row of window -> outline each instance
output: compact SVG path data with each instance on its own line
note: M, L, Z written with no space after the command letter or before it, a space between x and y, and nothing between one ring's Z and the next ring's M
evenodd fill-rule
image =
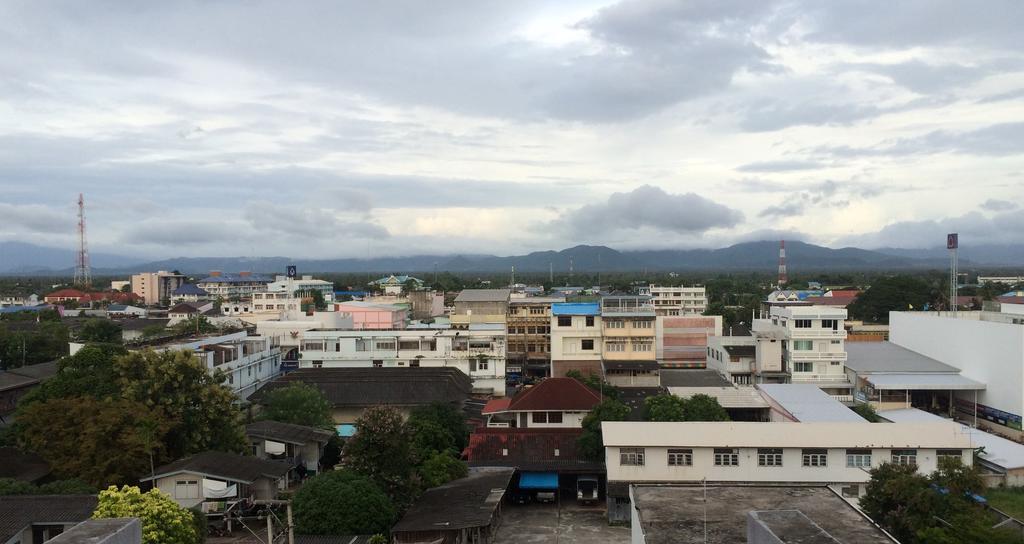
M558 317L557 324L560 327L572 327L572 316L563 315ZM585 316L585 327L595 327L595 316Z
M625 328L626 320L618 319L606 319L604 322L606 328L611 329L621 329ZM636 320L632 321L632 327L638 329L648 329L653 328L654 321L649 319L647 320Z
M509 353L528 352L549 352L551 351L549 343L542 344L528 343L525 344L517 342L509 342L507 349Z
M489 360L485 359L474 359L476 358L470 360L470 371L478 371L489 370ZM412 368L416 368L420 367L420 359L413 359L408 362L408 366ZM323 360L312 360L311 364L313 368L323 368ZM375 368L381 368L385 365L383 360L372 360L372 366ZM406 366L406 361L396 361L397 366Z
M783 450L779 448L757 448L757 466L768 467L783 467ZM826 449L801 449L801 467L828 467L828 455ZM868 449L846 449L846 466L850 468L870 468L872 464L872 452ZM715 448L713 453L715 466L739 466L739 450L735 448ZM643 466L645 462L645 448L620 448L620 465L633 466ZM668 466L693 466L693 449L668 449L667 462ZM917 450L910 449L891 450L891 463L903 465L917 465ZM937 458L945 458L962 459L961 450L937 450Z
M631 351L636 352L649 352L653 350L653 342L633 341L631 344ZM612 341L605 344L605 350L609 352L625 352L626 351L627 342L616 342Z
M513 326L508 328L508 334L546 334L550 333L550 326L537 326L517 327Z
M531 421L534 423L558 424L563 422L563 416L562 412L531 412Z
M839 329L839 320L833 319L821 319L821 328L826 329L830 329L836 331ZM794 319L794 327L800 329L808 329L813 327L813 321L810 319Z

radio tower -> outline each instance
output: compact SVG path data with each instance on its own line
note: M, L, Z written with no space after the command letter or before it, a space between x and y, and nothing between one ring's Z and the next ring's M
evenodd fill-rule
M778 278L778 288L781 290L784 285L788 282L787 271L785 261L785 244L784 240L780 240L779 253Z
M75 273L73 284L86 287L91 287L91 273L86 238L86 233L84 209L84 199L82 194L80 193L78 201L78 223L77 227L79 239L79 248L77 253Z

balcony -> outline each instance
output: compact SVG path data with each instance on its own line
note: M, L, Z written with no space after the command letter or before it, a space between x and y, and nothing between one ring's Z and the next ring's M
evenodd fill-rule
M793 372L791 375L791 379L793 383L808 383L825 382L849 384L845 374L817 374L797 372Z
M831 329L811 328L793 328L788 330L791 339L820 338L845 339L847 337L847 333L845 329L841 329L835 330Z
M806 351L783 350L783 357L792 362L811 362L838 361L845 362L848 356L846 352L828 352Z

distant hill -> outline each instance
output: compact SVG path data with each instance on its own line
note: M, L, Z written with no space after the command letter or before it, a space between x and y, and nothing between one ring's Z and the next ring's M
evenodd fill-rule
M774 271L777 267L778 241L756 241L715 249L621 251L602 246L578 246L558 251L539 251L524 255L503 257L488 255L428 255L363 259L292 259L285 257L181 257L152 262L144 262L114 255L93 254L92 259L95 274L120 274L148 270L175 270L195 275L213 270L270 272L283 271L288 264L294 264L303 272L401 273L437 270L458 273L508 271L514 266L518 272L547 272L550 266L560 273L568 270L570 263L576 272L601 271ZM945 249L900 249L866 250L853 247L834 249L796 241L787 241L787 263L792 271L942 269L949 265ZM74 252L25 244L0 243L0 273L71 274ZM961 251L961 267L1024 267L1024 246L987 246Z

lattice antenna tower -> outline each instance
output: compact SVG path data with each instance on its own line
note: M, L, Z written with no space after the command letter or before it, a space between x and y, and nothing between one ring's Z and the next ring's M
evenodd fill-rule
M79 245L76 258L76 264L73 284L86 287L91 287L91 271L86 236L86 227L84 209L84 197L80 192L78 200L78 221L77 228L79 241Z

